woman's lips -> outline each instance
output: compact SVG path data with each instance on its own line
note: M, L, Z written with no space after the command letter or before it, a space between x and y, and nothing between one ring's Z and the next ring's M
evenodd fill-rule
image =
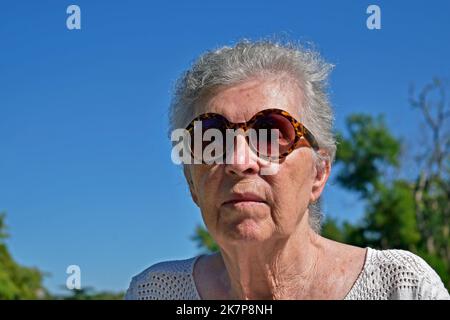
M267 202L261 197L255 194L251 193L233 193L227 200L222 203L223 206L239 206L256 205L267 204Z

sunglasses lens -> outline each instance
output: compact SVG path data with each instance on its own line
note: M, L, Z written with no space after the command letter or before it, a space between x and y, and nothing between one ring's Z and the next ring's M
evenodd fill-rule
M218 153L218 150L224 150L223 146L227 125L227 120L218 114L202 120L194 122L194 129L191 133L191 150L195 159L202 159L202 161L215 160L223 156L223 152ZM213 143L217 144L220 141L216 141L219 137L223 138L220 144L221 148L214 148Z
M276 157L283 154L291 147L295 140L296 136L295 129L289 119L279 114L273 113L261 117L256 120L252 128L256 131L257 142L252 142L253 146L257 146L257 150L260 155L267 157ZM272 147L278 147L278 150L272 150ZM276 141L272 141L275 137Z

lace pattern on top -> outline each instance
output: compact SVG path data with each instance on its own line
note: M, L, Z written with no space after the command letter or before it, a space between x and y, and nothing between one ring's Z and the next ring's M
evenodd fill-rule
M450 299L449 294L436 272L421 258L408 251L400 250L378 250L367 248L365 263L359 275L345 299L350 300L363 300L420 299ZM197 300L201 299L196 287L193 275L194 264L200 256L185 260L169 261L156 264L148 268L133 278L127 291L125 299L140 300Z

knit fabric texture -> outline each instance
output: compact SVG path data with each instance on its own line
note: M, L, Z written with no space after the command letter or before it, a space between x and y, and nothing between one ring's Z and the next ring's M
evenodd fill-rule
M445 288L440 278L436 273L423 259L408 251L400 250L377 250L368 248L363 268L351 289L345 297L346 300L394 300L398 299L423 300L450 299L449 293ZM152 266L132 278L130 285L126 293L125 299L130 300L197 300L201 299L196 287L193 275L194 266L199 256L187 260L169 261L159 263Z

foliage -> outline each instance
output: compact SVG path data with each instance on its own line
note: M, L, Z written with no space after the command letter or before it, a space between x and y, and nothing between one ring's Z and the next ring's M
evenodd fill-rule
M340 134L340 143L336 157L336 163L340 169L337 180L342 187L358 192L366 204L363 220L351 227L341 227L333 220L326 221L323 231L324 236L351 244L385 249L396 248L409 250L423 257L438 273L448 288L450 288L450 238L449 234L450 220L450 132L445 129L449 127L450 113L450 106L445 100L445 93L448 87L441 80L435 79L416 95L411 91L410 104L420 111L431 137L428 141L418 145L417 170L409 170L407 178L400 178L401 160L401 141L390 134L382 118L375 119L366 115L353 115L347 119L347 136ZM426 137L426 129L419 132Z
M0 300L13 300L24 299L28 300L35 299L94 300L121 300L124 296L123 292L114 293L105 291L97 292L90 287L72 291L70 295L52 295L43 285L43 279L46 274L36 268L25 267L18 264L13 258L9 252L5 240L8 236L5 221L5 214L0 214Z
M77 289L71 290L71 295L67 296L63 296L57 297L57 299L70 300L123 300L125 293L121 292L116 293L112 292L105 291L97 292L91 287L85 287L87 288Z
M7 299L44 299L48 297L48 293L44 288L42 283L44 275L41 271L36 268L24 267L15 262L10 254L6 245L5 240L8 236L6 232L5 218L5 214L0 214L0 300Z
M219 250L218 246L214 240L205 228L201 226L197 226L194 234L191 239L196 242L198 247L203 249L203 251L210 252L216 252Z

